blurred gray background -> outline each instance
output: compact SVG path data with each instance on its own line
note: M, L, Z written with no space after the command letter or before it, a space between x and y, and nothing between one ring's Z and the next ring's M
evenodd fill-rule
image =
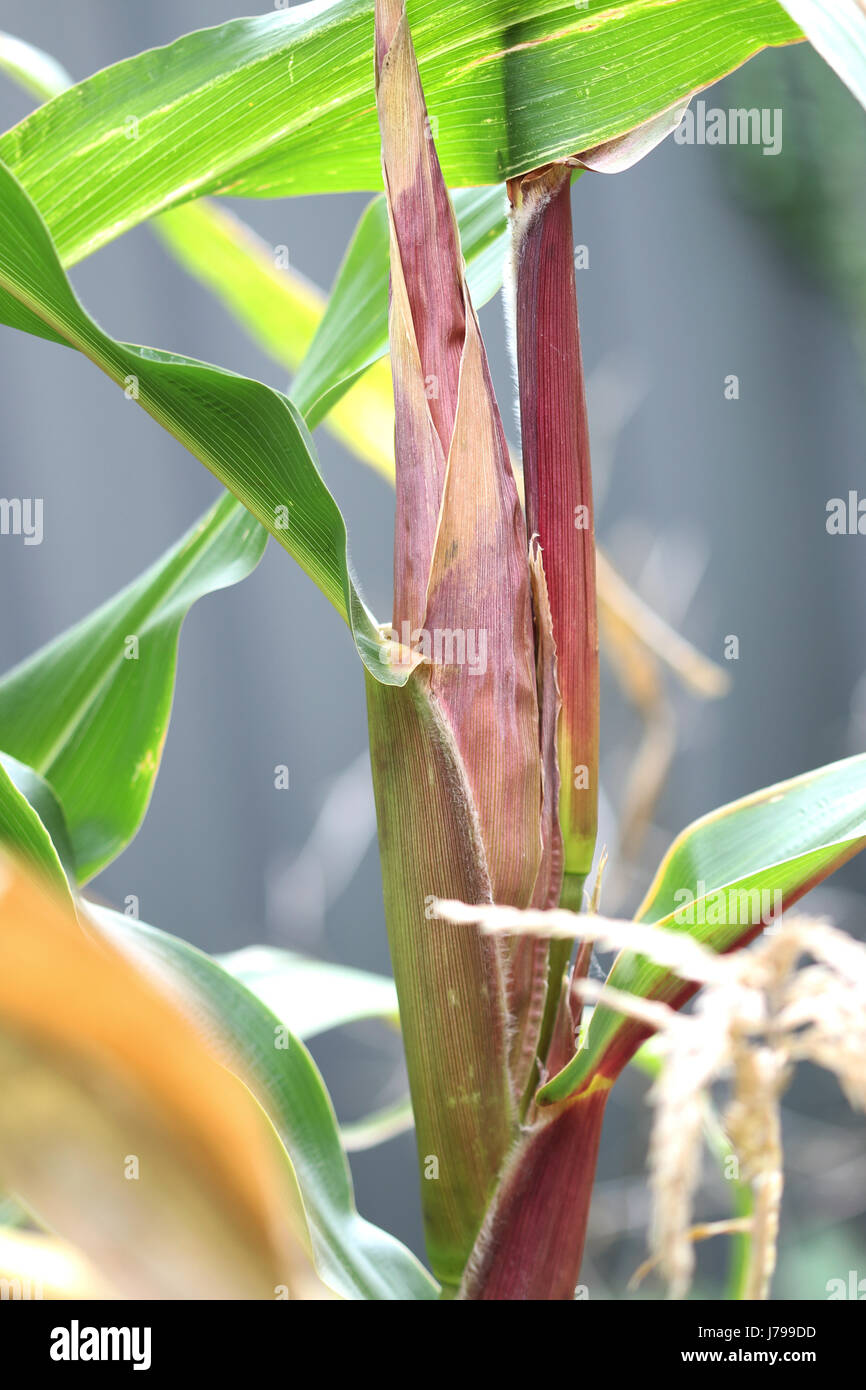
M862 749L866 732L866 537L830 537L825 530L827 500L865 486L866 390L843 295L829 293L807 236L798 257L786 250L778 226L740 196L738 159L755 161L755 152L667 143L642 164L617 177L587 176L574 185L575 238L590 249L578 282L597 472L599 537L625 577L705 654L721 662L727 635L740 638L728 697L702 704L670 684L678 743L671 772L638 857L611 873L609 909L633 909L674 832L724 800ZM362 679L348 634L307 578L272 544L252 578L195 606L183 629L173 718L151 810L134 844L94 885L114 904L136 893L144 919L216 951L264 940L376 970L388 971L377 855L372 840ZM4 329L0 333L1 495L45 498L45 540L38 548L7 537L0 544L0 658L7 669L129 582L196 519L219 490L210 474L82 358ZM777 1296L824 1298L827 1279L866 1269L866 1169L862 1121L851 1117L832 1079L804 1072L787 1097L789 1180ZM72 279L92 314L120 338L192 354L285 388L281 372L141 227L77 267ZM146 6L93 0L1 0L0 27L49 50L78 78L133 53L246 12L231 0L151 0ZM619 1297L645 1250L646 1082L625 1076L605 1134L585 1278L592 1297ZM390 611L392 493L320 430L321 467L348 520L355 566L370 604L383 619ZM328 286L367 195L232 204L270 243L288 245L294 266ZM399 1095L402 1082L393 1044L370 1025L313 1048L346 1119ZM361 1210L421 1250L412 1136L352 1159ZM639 721L607 674L603 727L604 837L613 849L621 797L640 737ZM815 906L862 935L866 864L856 861L814 897ZM499 301L481 315L504 416L512 433L511 374ZM748 74L752 103L761 99L804 55L773 52L756 60ZM787 142L778 158L758 160L757 188L788 187L795 148ZM0 78L0 125L5 129L32 109L31 99ZM718 1297L723 1241L702 1252L699 1292ZM727 1196L709 1164L701 1214L725 1216ZM277 763L290 766L291 790L273 789ZM725 400L725 377L740 379L740 399ZM338 873L323 864L319 843L340 859ZM727 106L725 83L709 100ZM324 807L318 841L307 843Z

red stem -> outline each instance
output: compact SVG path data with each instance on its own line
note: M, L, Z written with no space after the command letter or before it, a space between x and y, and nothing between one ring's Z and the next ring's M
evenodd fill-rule
M508 184L513 213L516 342L527 524L530 535L539 537L550 604L562 706L559 733L561 816L567 878L583 880L591 869L597 830L599 711L598 641L593 507L588 428L576 293L569 168L554 165Z

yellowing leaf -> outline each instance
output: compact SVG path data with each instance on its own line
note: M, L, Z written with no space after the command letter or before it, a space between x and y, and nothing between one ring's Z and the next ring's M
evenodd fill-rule
M3 1187L20 1195L32 1212L80 1250L119 1296L141 1298L317 1298L330 1296L313 1271L305 1222L292 1168L263 1112L242 1081L218 1062L180 1008L103 939L98 939L14 867L0 864L0 1176Z

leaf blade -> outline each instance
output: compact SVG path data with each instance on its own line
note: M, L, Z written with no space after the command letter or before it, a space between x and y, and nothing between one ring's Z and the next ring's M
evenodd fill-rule
M302 6L197 32L96 73L0 138L0 157L17 172L46 216L64 260L75 261L138 222L188 197L220 191L242 196L268 196L381 188L373 102L372 0L338 0ZM422 79L436 120L446 180L453 187L490 184L615 138L659 115L768 46L798 41L802 33L773 0L682 0L664 7L646 0L593 0L580 12L564 0L496 3L456 0L445 10L433 0L416 0L410 15L420 57Z
M259 563L267 541L266 532L226 493L178 544L125 589L0 679L0 737L11 754L47 780L62 804L71 841L78 882L83 883L106 866L130 842L143 820L159 767L171 709L180 628L190 607L202 596L244 579ZM137 656L128 657L128 642L135 636Z
M361 658L378 680L400 684L407 676L389 663L373 619L358 593L349 565L345 523L316 466L314 446L300 413L288 398L261 383L179 355L123 343L103 332L82 308L67 279L39 214L10 172L0 164L0 322L78 349L126 391L212 471L296 560L350 626Z
M806 34L814 47L862 104L866 108L866 11L858 0L781 0L782 5Z
M746 944L764 927L765 900L772 906L777 891L784 910L866 846L866 755L859 755L761 790L705 816L681 832L666 855L635 919L686 932L719 952ZM572 1095L595 1076L615 1077L647 1035L645 1030L600 1004L594 1009L585 1044L572 1061L538 1093L546 1104ZM646 958L625 953L618 956L606 980L612 987L680 1006L695 990L670 972L652 965Z

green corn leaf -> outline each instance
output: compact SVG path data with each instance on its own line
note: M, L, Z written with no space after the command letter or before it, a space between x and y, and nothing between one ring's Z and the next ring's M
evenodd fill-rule
M45 216L63 261L74 262L137 223L191 197L215 192L264 197L381 188L377 131L373 102L373 8L371 0L337 0L303 5L197 32L102 70L35 112L0 139L0 156L16 173ZM445 7L433 0L415 0L409 15L447 183L454 187L490 184L621 135L674 106L766 47L798 41L801 32L775 0L681 0L674 6L647 0L591 0L579 9L569 0L457 0Z
M170 715L180 628L190 607L202 596L240 581L258 565L267 541L267 533L226 493L180 542L123 591L0 679L0 745L47 780L63 807L77 880L84 883L118 855L134 836L144 817L158 769Z
M308 1051L273 1011L213 959L182 940L107 909L87 903L87 911L110 939L179 993L193 1019L230 1068L237 1068L252 1088L290 1156L302 1196L320 1276L347 1299L400 1300L434 1299L438 1288L411 1253L394 1238L362 1218L355 1207L350 1176L330 1098Z
M381 1019L395 1027L400 1027L396 990L393 981L373 973L312 958L295 952L264 946L252 946L216 957L223 969L240 981L300 1038L306 1040L326 1031L364 1019Z
M866 11L861 0L780 0L783 6L802 29L815 48L845 83L862 104L866 107Z
M0 68L30 93L43 102L74 85L74 80L62 65L46 52L10 34L0 31Z
M788 908L866 845L866 755L859 755L770 787L718 809L687 827L671 845L636 916L636 920L684 931L720 953L751 941L776 910ZM595 1008L584 1045L572 1061L538 1093L545 1103L560 1100L589 1084L594 1076L616 1077L647 1032L601 1004ZM669 971L640 956L625 952L616 959L607 982L622 991L679 1005L695 991Z
M300 564L351 627L361 657L377 679L398 685L407 673L389 665L375 623L360 598L349 569L344 521L316 466L314 446L300 414L288 398L261 383L185 357L119 342L102 331L84 311L66 278L40 216L9 171L0 164L0 322L79 349L210 469Z
M31 770L10 757L0 754L0 845L34 872L65 902L71 902L69 885L58 845L62 848L66 844L62 813L49 786ZM47 822L52 825L54 834L48 832Z
M289 371L296 371L313 339L327 303L325 294L293 268L275 266L273 250L244 222L212 199L201 199L173 209L152 221L151 229L181 265L212 292L236 318L259 346ZM335 399L326 426L388 479L393 476L393 397L387 364L369 375L363 391L342 404ZM45 52L0 32L0 70L43 99L49 99L73 85L73 79ZM379 345L378 357L387 353L387 333L373 316L357 325ZM387 233L377 249L384 258L381 321L387 321ZM343 362L335 361L329 381L340 378ZM468 258L477 249L471 244L463 249ZM484 244L485 262L490 263L489 248ZM341 348L346 342L338 335Z

